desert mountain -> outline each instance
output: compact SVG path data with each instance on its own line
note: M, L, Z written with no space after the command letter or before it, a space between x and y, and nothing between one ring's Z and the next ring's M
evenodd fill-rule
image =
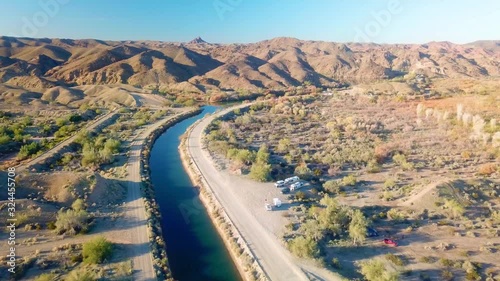
M277 89L300 85L307 81L315 85L334 86L341 82L366 82L397 77L410 73L420 73L432 77L469 78L500 77L500 41L480 41L462 45L445 42L431 42L427 44L383 44L339 43L316 41L304 41L292 38L277 38L249 44L211 44L198 37L187 43L172 43L152 41L116 41L57 39L41 39L0 37L0 83L41 92L50 87L104 84L127 84L141 86L155 85L183 91L205 91L209 89ZM61 88L43 95L47 97L55 97Z

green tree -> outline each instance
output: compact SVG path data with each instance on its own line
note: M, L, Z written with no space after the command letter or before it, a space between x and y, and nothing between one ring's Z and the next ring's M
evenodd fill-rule
M269 152L268 148L266 144L262 144L259 149L256 156L256 161L257 163L266 164L268 163L270 155Z
M368 221L365 217L361 211L357 209L353 211L351 221L349 225L349 235L352 240L355 246L358 242L362 242L366 240Z
M102 263L111 256L113 248L113 244L105 239L105 238L101 236L93 239L83 244L82 253L84 263L94 264L98 264Z
M263 163L257 162L253 164L252 165L250 169L250 177L255 180L263 182L271 180L270 179L270 175L272 170L271 165Z
M311 219L309 220L308 220L300 226L299 231L299 232L303 233L305 237L307 237L311 238L315 241L317 241L321 240L324 236L324 231L321 227L317 222L317 221Z
M322 228L331 232L335 236L340 236L348 226L350 217L349 216L350 211L349 207L341 206L335 198L325 195L320 201L320 203L323 207L321 211L318 214L317 219Z
M299 236L290 241L289 243L289 247L291 252L295 255L301 258L314 258L318 256L319 254L319 248L317 242L313 240L314 239L307 237Z
M329 180L324 183L323 182L323 187L326 191L330 193L337 194L341 191L341 187L338 181L334 180Z
M312 172L307 166L305 163L302 164L296 167L295 171L294 171L296 175L302 178L302 179L306 179L306 180L311 178L312 176Z

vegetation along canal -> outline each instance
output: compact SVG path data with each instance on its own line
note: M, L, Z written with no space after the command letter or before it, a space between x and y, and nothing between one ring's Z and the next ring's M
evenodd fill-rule
M225 246L198 197L198 192L193 186L182 164L178 149L180 138L187 128L206 114L215 112L218 108L214 106L206 106L201 114L182 121L170 128L156 140L152 150L150 160L151 178L155 187L156 199L159 203L162 216L162 226L170 265L174 279L182 281L208 280L227 281L242 280Z

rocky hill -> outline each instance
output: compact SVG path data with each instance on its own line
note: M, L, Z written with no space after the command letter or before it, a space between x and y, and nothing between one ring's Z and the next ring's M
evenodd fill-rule
M500 41L482 41L461 45L445 42L433 42L421 45L401 44L381 44L339 43L316 41L304 41L292 38L277 38L249 44L210 44L199 37L187 43L172 43L152 41L116 41L57 39L41 39L0 37L0 83L33 91L53 87L98 84L126 84L143 86L154 85L185 91L196 91L203 92L209 89L278 89L300 85L307 81L315 85L334 86L341 82L366 82L397 77L410 73L421 73L430 77L471 78L500 77Z

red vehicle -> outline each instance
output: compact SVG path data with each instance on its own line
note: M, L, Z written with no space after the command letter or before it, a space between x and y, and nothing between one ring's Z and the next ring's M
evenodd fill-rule
M396 247L398 246L397 242L391 239L389 239L385 238L384 240L383 238L383 242L388 245L390 245Z

